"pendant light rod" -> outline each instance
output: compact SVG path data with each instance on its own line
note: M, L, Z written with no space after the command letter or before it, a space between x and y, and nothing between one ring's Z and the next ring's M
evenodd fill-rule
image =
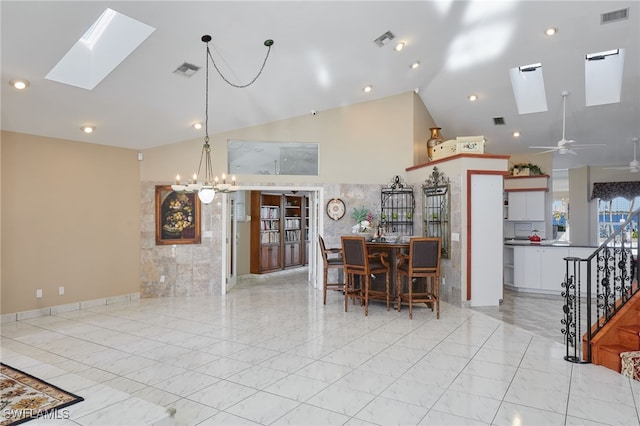
M568 91L562 91L561 94L563 98L563 111L562 130L562 139L564 142L565 138L565 129L566 109L566 98L568 95Z

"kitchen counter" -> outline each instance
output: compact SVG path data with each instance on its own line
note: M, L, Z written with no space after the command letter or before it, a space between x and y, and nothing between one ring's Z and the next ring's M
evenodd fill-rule
M597 247L593 246L583 245L578 245L574 244L569 241L543 240L539 242L532 242L528 240L514 239L506 239L503 243L507 246L527 246L538 247L542 246L561 247L583 247L596 249Z
M597 247L574 245L565 241L544 240L539 243L533 243L526 240L506 240L504 245L503 260L503 281L504 285L517 291L531 292L558 295L562 294L562 286L566 273L566 257L576 257L582 259L588 258ZM582 262L580 266L581 273L586 274L587 263ZM591 266L593 274L597 266L594 262Z

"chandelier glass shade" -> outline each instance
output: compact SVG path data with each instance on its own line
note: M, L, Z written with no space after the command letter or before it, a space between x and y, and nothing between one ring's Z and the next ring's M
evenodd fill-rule
M216 192L232 192L237 190L235 175L231 177L231 183L227 183L226 175L223 172L221 182L217 176L213 177L213 172L211 156L211 148L208 130L209 120L209 59L224 82L236 88L246 88L253 84L261 75L267 62L273 41L269 39L263 43L268 49L264 60L262 66L254 78L248 84L237 84L233 83L224 76L216 64L210 51L209 43L213 38L209 35L204 35L201 39L206 45L205 88L205 118L204 123L205 135L198 170L186 184L181 183L180 176L177 174L175 184L171 185L173 191L180 192L197 193L201 203L208 204L214 200Z

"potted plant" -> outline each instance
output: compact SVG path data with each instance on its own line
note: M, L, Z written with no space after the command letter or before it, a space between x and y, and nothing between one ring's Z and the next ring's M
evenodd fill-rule
M514 164L509 173L513 176L522 176L539 175L543 175L542 171L538 165L528 162L530 163L522 163Z

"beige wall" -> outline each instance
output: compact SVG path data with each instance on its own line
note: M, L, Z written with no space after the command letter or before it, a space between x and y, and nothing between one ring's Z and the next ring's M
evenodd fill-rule
M1 313L6 314L138 292L140 287L139 271L140 257L140 209L139 164L136 151L2 131L0 145L2 197L1 224L1 263ZM37 288L43 289L43 298L35 298ZM65 295L58 295L59 286L65 286Z
M220 175L226 171L227 157L226 148L227 140L242 140L296 142L311 142L319 144L319 176L237 176L239 186L249 183L288 184L292 182L301 185L316 183L385 183L397 174L403 174L406 167L413 165L414 123L414 110L421 102L413 92L382 99L325 111L318 111L317 115L307 115L215 135L212 138L212 155L214 174ZM197 166L202 146L202 137L193 140L155 148L144 151L145 158L141 168L141 181L163 181L171 184L177 174L190 177Z
M413 155L413 165L423 164L428 162L428 154L426 145L430 135L429 128L438 126L436 124L420 97L414 95L414 101L413 132L414 136Z

